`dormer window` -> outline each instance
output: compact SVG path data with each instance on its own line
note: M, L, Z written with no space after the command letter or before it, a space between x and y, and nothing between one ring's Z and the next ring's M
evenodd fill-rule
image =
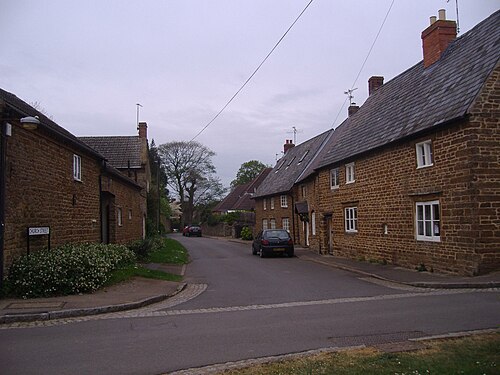
M417 168L421 168L428 167L433 165L432 148L432 144L431 140L426 140L428 141L421 142L416 144L417 167Z

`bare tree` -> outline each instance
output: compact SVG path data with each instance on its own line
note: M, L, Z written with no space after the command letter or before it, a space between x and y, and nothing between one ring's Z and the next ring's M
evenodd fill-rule
M48 112L42 105L39 101L35 101L29 103L31 106L44 115L48 118L53 121L54 120L52 114L51 116Z
M161 160L168 179L168 184L178 197L183 211L181 225L192 221L196 204L210 196L221 196L216 193L222 186L215 175L216 170L211 158L216 154L203 145L198 142L173 141L158 146L158 153Z

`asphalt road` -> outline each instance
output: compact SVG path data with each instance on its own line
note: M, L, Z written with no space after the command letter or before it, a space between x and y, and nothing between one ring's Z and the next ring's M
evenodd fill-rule
M192 263L187 267L186 282L207 288L199 296L176 306L161 305L124 314L78 320L70 319L45 327L0 329L0 374L155 374L218 363L324 348L403 341L407 339L445 333L498 327L500 313L500 292L492 290L454 290L424 291L412 288L394 288L373 283L353 274L295 258L261 258L251 255L250 246L206 238L178 238L191 253Z

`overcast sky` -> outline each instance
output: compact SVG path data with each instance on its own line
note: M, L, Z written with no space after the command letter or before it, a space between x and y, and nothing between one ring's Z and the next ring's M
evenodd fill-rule
M189 141L214 117L256 68L310 0L145 0L139 1L79 0L0 0L0 87L15 94L28 103L38 102L57 123L77 136L136 134L136 103L141 103L140 120L148 122L148 138L158 145L172 141ZM393 0L315 0L256 75L225 111L196 139L217 153L214 161L221 181L227 187L242 163L254 159L273 166L287 139L293 139L292 126L297 128L297 144L340 124L347 114L344 92L352 87ZM386 82L422 60L421 33L429 24L429 17L442 8L447 10L447 18L456 20L456 0L395 0L382 31L354 87L355 103L362 104L367 96L367 79L373 75L383 75ZM460 36L500 7L499 0L459 0Z

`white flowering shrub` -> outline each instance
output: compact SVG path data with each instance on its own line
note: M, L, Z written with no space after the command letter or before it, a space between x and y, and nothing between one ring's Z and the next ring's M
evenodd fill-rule
M107 245L101 244L68 244L49 250L44 250L18 258L10 268L8 278L11 294L24 298L43 297L91 292L101 287L108 280L113 270L135 263L136 258L134 253L125 246L112 244Z

